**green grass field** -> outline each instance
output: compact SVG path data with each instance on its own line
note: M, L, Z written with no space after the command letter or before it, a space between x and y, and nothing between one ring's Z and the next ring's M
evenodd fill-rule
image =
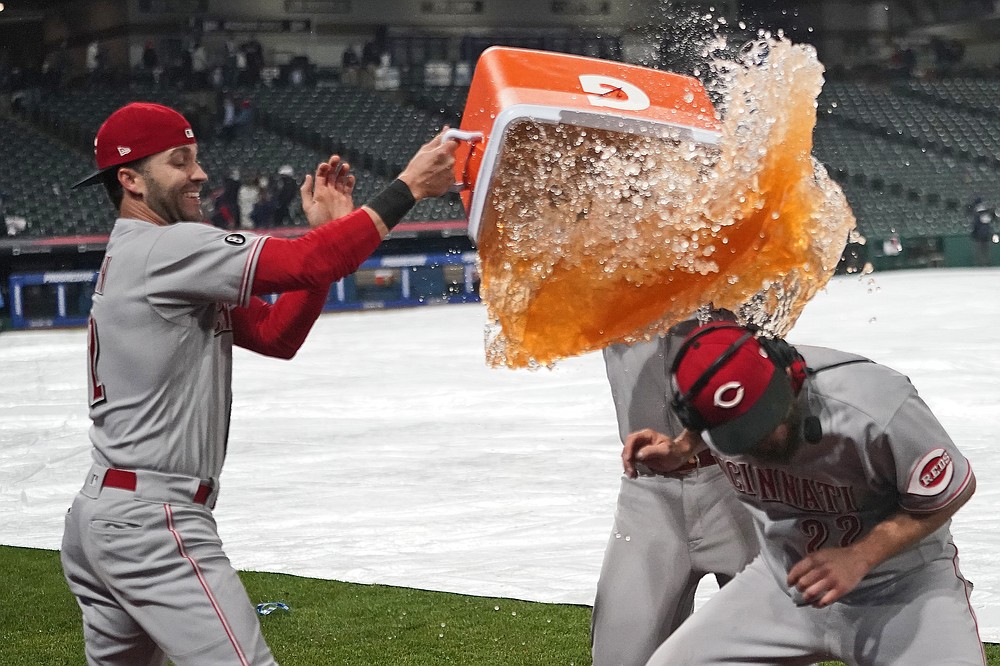
M278 610L260 619L264 632L278 662L285 666L354 665L433 666L441 664L472 666L590 666L589 643L590 607L548 604L469 596L374 585L361 585L267 573L244 572L242 576L253 603L279 601L287 604L291 611ZM79 610L62 577L58 552L0 546L0 564L8 582L0 591L0 664L64 665L77 666L84 662ZM1000 666L1000 645L986 645L990 665Z

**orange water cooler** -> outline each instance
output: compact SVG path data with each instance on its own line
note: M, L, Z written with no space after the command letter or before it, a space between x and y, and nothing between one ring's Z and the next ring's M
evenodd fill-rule
M468 234L473 241L480 242L484 229L483 221L495 168L505 152L505 133L520 121L591 128L624 134L676 138L679 132L700 143L715 144L719 141L718 126L713 107L702 84L694 78L632 65L567 54L505 47L491 47L482 53L475 69L459 131L452 134L470 141L457 149L455 173L469 221Z
M693 78L636 66L572 55L493 46L479 57L460 126L451 135L464 140L456 153L455 177L468 215L468 234L479 248L480 292L493 326L487 340L487 363L512 367L542 365L647 332L672 311L670 301L681 281L663 284L655 294L636 275L667 261L654 255L666 246L656 217L673 204L659 199L685 191L686 185L670 189L665 180L652 177L672 164L690 177L707 169L722 137L715 111L702 84ZM676 303L685 316L695 308ZM699 294L690 294L687 302L701 303Z
M822 69L811 50L777 42L770 45L768 67L737 65L727 96L728 116L721 122L702 84L694 78L615 62L547 52L495 47L484 51L476 67L460 128L455 175L469 218L468 233L478 247L480 294L488 310L487 363L512 367L548 365L558 359L657 334L709 302L735 310L749 303L774 332L786 332L809 297L830 278L854 219L841 190L811 158L816 97L822 84Z

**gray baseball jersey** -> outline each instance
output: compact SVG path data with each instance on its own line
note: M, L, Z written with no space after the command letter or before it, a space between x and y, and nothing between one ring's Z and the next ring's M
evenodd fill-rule
M962 492L971 480L971 467L904 375L876 363L857 363L821 371L807 380L799 399L809 413L819 418L824 437L818 444L804 444L792 460L784 464L761 463L748 456L719 457L724 471L755 519L762 541L762 555L782 587L789 569L805 555L825 546L847 546L865 536L874 526L902 508L917 513L939 510ZM858 586L857 591L882 584L941 555L951 538L947 525L871 571ZM828 349L803 346L796 348L814 370L862 357Z
M95 461L109 467L150 470L216 480L224 462L231 404L232 330L229 313L234 305L247 305L257 257L265 237L243 233L230 233L204 224L188 223L160 226L138 220L120 219L112 231L93 297L89 335L91 436Z
M721 586L734 576L756 554L756 541L750 522L717 464L705 463L688 471L657 476L642 466L638 479L622 478L613 528L603 560L592 617L592 652L594 666L643 665L656 648L691 614L697 585L704 576L713 573ZM683 326L669 334L632 345L616 344L603 350L622 441L632 432L649 427L665 434L679 434L682 427L670 407L669 367L684 338Z
M247 304L263 237L227 232L197 222L160 226L137 220L119 219L113 230L95 290L89 331L91 430L94 463L67 516L61 554L65 576L82 610L88 664L166 664L168 658L179 666L209 664L267 665L275 663L262 636L254 608L222 548L212 511L226 449L231 401L232 307Z
M788 463L763 462L748 456L717 457L727 477L753 517L761 543L761 556L665 643L650 661L650 665L766 663L801 664L820 659L839 659L852 664L984 664L984 657L968 595L971 587L960 574L948 523L869 571L856 588L825 609L804 605L796 588L787 586L787 572L807 554L822 548L848 546L869 533L873 527L901 509L916 513L931 512L945 507L966 489L972 478L970 466L904 375L870 361L837 365L862 358L827 348L796 347L816 374L808 377L798 398L802 407L819 419L822 435L817 443L805 442Z

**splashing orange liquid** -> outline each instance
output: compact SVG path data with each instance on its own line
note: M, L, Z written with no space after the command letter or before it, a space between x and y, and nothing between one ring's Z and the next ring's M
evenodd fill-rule
M841 190L810 155L823 70L812 48L774 39L757 44L747 63L721 63L726 89L720 145L698 144L684 135L663 139L526 120L510 125L504 136L479 240L481 295L488 308L487 361L492 366L535 367L621 341L630 342L653 335L684 319L707 302L727 308L779 335L789 331L808 300L831 278L855 221Z

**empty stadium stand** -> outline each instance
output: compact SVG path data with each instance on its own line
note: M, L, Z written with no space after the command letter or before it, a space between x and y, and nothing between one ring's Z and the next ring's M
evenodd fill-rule
M109 226L105 193L93 188L70 190L69 185L90 173L92 168L82 153L56 138L37 129L23 120L15 118L0 118L0 135L3 139L4 180L0 187L5 194L5 215L20 216L27 220L26 236L42 237L107 233Z
M335 151L348 157L358 178L355 200L361 203L387 184L422 144L436 133L447 119L443 116L393 102L374 93L345 88L240 92L258 108L258 123L249 134L238 134L228 141L215 136L211 118L199 124L197 118L210 112L176 93L156 88L140 88L129 90L75 90L55 92L24 118L1 118L4 137L12 137L5 151L20 168L11 170L10 182L4 184L8 197L7 214L25 217L29 222L24 236L37 237L82 235L108 233L112 220L103 190L94 187L72 192L67 187L92 169L92 140L103 119L120 106L136 100L159 102L183 110L199 131L199 156L209 176L203 198L221 186L223 178L235 169L244 177L257 174L273 176L283 164L291 166L298 179ZM420 202L406 218L408 222L462 220L465 216L457 195ZM293 210L293 224L303 227L306 222L296 201Z
M960 263L968 242L968 210L978 195L997 202L997 184L1000 180L1000 117L996 113L1000 99L1000 81L963 78L931 81L900 81L882 84L865 81L831 81L825 85L818 104L818 118L814 141L814 153L842 186L857 217L859 230L878 247L878 241L895 236L910 240L902 245L939 248L921 255L936 263L939 254L954 248L952 264Z
M391 93L333 84L317 88L265 88L234 93L251 99L259 121L251 132L225 141L214 135L211 96L186 96L165 88L89 89L54 92L22 116L0 119L6 161L15 165L2 185L8 197L6 214L26 217L28 237L74 236L107 233L112 220L101 190L69 191L66 186L89 171L91 160L90 143L102 119L127 101L139 99L171 104L189 115L199 135L201 158L210 176L205 198L234 167L244 175L273 173L288 163L298 179L333 151L348 157L358 175L356 201L363 202L403 168L410 156L445 124L459 124L469 87L416 85ZM930 81L827 81L819 100L813 152L842 186L856 214L860 231L876 248L881 240L896 236L906 239L966 238L967 209L976 196L995 197L1000 168L1000 80L965 78ZM459 222L465 217L457 195L421 202L406 219L412 222ZM555 47L607 57L619 48L613 40L579 37L572 43L528 43L511 37L518 46ZM395 43L413 63L442 55L441 44L414 40ZM482 43L473 39L463 46L470 58L497 39L483 39ZM301 211L295 208L293 224L305 225Z

